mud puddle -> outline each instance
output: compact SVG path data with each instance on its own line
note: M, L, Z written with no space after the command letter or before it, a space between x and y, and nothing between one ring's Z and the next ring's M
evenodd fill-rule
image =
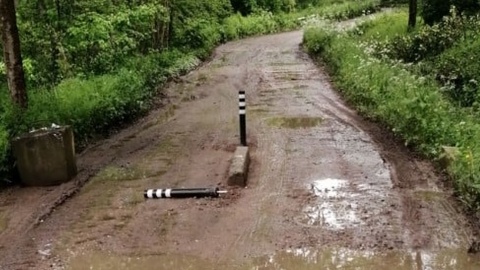
M299 220L299 223L310 226L323 226L335 229L344 229L348 226L353 226L361 224L362 222L356 213L358 207L355 202L345 200L339 201L346 196L352 197L356 194L348 194L344 191L342 191L348 184L347 180L336 179L326 178L328 179L317 180L312 183L312 190L313 194L321 199L313 205L309 205L304 208L303 213Z
M171 254L137 257L139 256L125 256L97 253L80 256L72 260L68 269L73 270L81 270L85 269L100 270L129 269L133 270L164 269L234 269L238 270L283 269L296 269L300 270L315 269L356 269L381 270L385 269L406 270L462 269L467 270L480 268L480 260L474 255L467 254L466 250L452 249L440 250L436 252L426 251L390 251L386 252L362 251L340 248L333 248L321 250L317 250L306 248L296 248L276 253L272 255L255 258L248 258L241 262L229 261L211 261L192 256Z
M267 120L267 122L270 126L277 127L288 128L292 129L305 128L315 127L321 123L323 119L319 117L274 117L276 118L271 118Z
M414 269L418 270L443 269L478 269L480 266L478 259L461 250L444 250L436 252L410 251L398 251L380 252L352 250L343 248L336 249L314 250L306 248L298 248L279 253L269 257L267 261L258 263L258 264L249 269L323 269L327 270L332 269L358 269L381 270L385 269L406 270Z

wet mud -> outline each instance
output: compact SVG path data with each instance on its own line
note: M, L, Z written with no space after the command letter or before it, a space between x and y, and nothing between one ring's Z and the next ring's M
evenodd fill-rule
M60 205L53 203L76 185L45 188L13 188L0 192L0 269L320 269L479 269L478 256L466 253L475 233L442 177L431 164L406 148L380 126L364 120L345 104L333 88L327 75L301 51L302 31L240 40L220 46L211 61L169 86L165 91L173 105L155 110L132 126L91 147L79 156L80 179L86 180ZM239 143L238 128L238 90L247 91L247 130L252 160L247 188L227 188L225 178L232 152ZM226 196L212 199L144 200L143 190L149 188L204 187L219 186L230 191ZM40 209L49 209L48 215L42 215Z
M174 269L196 269L200 270L219 269L245 270L276 269L299 269L303 270L314 269L323 269L327 270L340 269L363 269L380 270L387 269L408 270L412 269L421 270L434 269L455 270L459 269L472 270L480 268L480 262L477 257L454 249L448 249L435 253L431 253L423 251L392 251L380 252L351 250L342 248L318 250L319 249L297 248L266 256L246 259L242 262L224 261L209 261L205 259L183 255L159 255L139 257L135 256L125 256L98 254L74 259L70 265L70 269L75 270L91 269L102 270L129 269L135 270Z

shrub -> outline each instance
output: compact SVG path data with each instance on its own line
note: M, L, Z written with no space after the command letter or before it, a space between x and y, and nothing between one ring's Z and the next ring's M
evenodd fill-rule
M380 5L383 6L387 6L404 5L409 3L409 0L380 0Z
M479 67L472 53L480 48L478 41L480 34L480 17L458 16L453 8L451 17L445 17L441 23L431 26L425 26L413 33L407 34L402 31L392 31L396 33L404 33L403 35L398 35L392 39L381 40L375 41L374 55L380 58L395 59L410 63L416 63L413 70L425 76L431 76L435 78L443 85L442 89L456 104L466 107L473 106L478 107L477 97L479 77L477 71ZM382 31L381 37L387 36L379 22L365 24L363 27L368 34L368 28Z
M480 51L480 39L476 38L474 39L468 39L458 43L430 63L432 71L435 71L436 77L445 87L443 88L451 98L461 106L471 106L475 104L476 109L480 109L480 96L477 94L480 87L480 63L473 53L473 52Z
M349 19L363 15L367 15L376 12L380 9L380 5L378 0L369 0L367 1L349 1L337 4L331 5L322 9L321 13L325 19L339 20L345 20Z
M381 52L387 56L394 59L399 59L405 62L418 62L427 58L438 55L455 44L456 42L465 38L477 32L479 28L477 20L473 20L463 16L458 16L455 9L452 9L451 16L445 18L441 23L431 26L426 26L415 32L409 35L398 35L390 41L386 43L380 43L377 49L378 52Z
M245 16L251 13L256 6L256 1L254 0L231 0L231 4L233 8L234 12L238 12Z
M422 6L422 10L421 14L423 19L427 24L432 25L437 22L441 21L443 17L449 15L449 10L452 5L455 6L460 13L472 14L476 12L480 9L480 5L478 0L423 0Z
M472 147L465 147L461 149L461 153L451 169L456 178L455 185L457 197L474 212L478 212L480 209L480 166L479 159L480 150L478 146L474 146ZM474 133L478 134L478 131Z
M436 22L437 22L441 21L444 16L448 15L449 10L450 6L450 0L424 0L422 4L421 13L423 19L426 24L432 25Z
M235 12L239 12L244 16L256 11L260 10L264 10L277 13L278 12L288 12L293 11L296 5L296 0L231 0L232 6Z
M323 50L330 44L331 40L333 37L329 32L325 31L318 31L318 29L314 28L308 28L304 33L303 43L304 45L307 49L309 53L315 54L319 54L323 53Z
M214 21L206 19L188 19L185 23L182 31L178 33L177 38L177 43L187 50L190 49L202 51L202 55L208 55L211 49L220 42L221 37L220 32L220 27L218 23Z
M224 21L222 29L223 36L222 40L224 41L233 40L244 37L260 34L265 34L277 32L283 29L288 29L297 25L292 18L285 16L278 17L273 15L271 12L260 11L252 15L245 17L238 14L229 17Z

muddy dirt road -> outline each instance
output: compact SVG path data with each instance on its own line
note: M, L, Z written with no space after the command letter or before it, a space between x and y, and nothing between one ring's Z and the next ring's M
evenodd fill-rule
M248 39L226 44L218 48L212 61L170 86L167 91L172 103L164 108L154 111L131 127L92 147L79 156L80 174L76 180L60 187L44 188L12 188L0 192L0 269L319 269L480 269L480 259L466 253L474 232L432 165L409 152L379 127L363 120L344 104L332 88L326 75L300 49L302 31L294 32ZM143 189L148 188L224 186L229 160L238 142L238 89L247 92L248 139L253 157L248 188L229 189L229 195L216 199L143 200ZM89 182L60 206L51 208L62 201L92 176Z

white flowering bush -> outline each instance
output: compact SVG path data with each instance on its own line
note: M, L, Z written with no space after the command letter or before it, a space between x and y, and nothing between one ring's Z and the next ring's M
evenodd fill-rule
M467 39L460 42L432 61L428 63L435 74L437 79L442 83L444 92L450 96L453 101L464 107L473 107L476 111L480 111L480 97L479 93L480 87L480 64L475 52L480 51L480 36L473 39Z
M464 39L478 31L478 20L457 15L455 9L452 9L451 16L445 17L442 23L436 24L432 26L426 26L422 27L416 32L410 35L400 34L388 42L378 44L377 50L392 58L400 59L406 62L418 62L430 57L436 56L452 46L458 41Z
M442 23L431 26L424 26L415 33L409 35L401 34L388 40L376 39L370 40L370 52L377 57L386 61L398 60L405 63L410 63L409 68L426 76L431 76L441 83L441 91L447 95L455 104L464 107L473 107L480 110L479 86L480 74L480 64L477 60L474 52L480 50L480 17L476 16L465 17L457 15L455 9L451 9L451 17L445 17Z

